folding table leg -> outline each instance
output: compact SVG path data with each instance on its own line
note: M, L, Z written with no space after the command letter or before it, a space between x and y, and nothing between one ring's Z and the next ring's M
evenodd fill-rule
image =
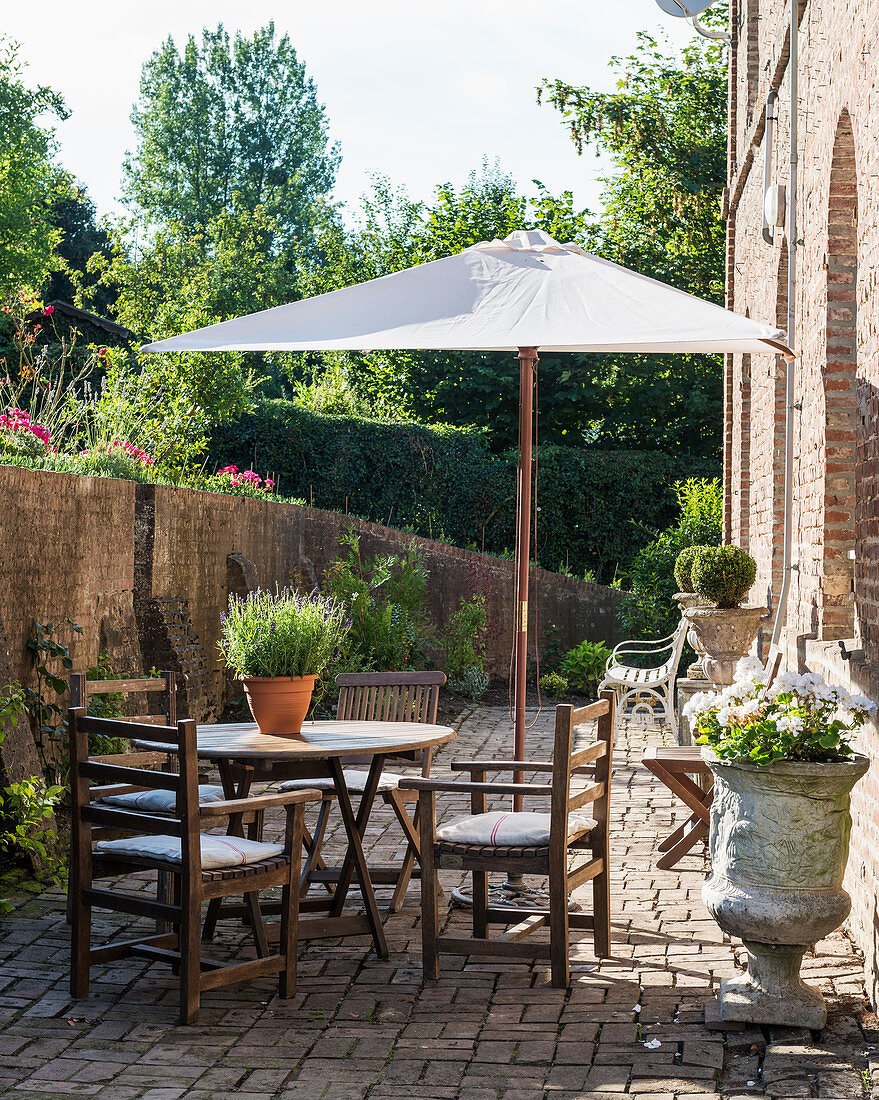
M377 954L382 958L387 958L389 954L382 924L363 849L362 842L379 783L385 757L377 755L373 758L356 818L354 814L341 762L335 757L328 761L331 769L340 811L349 841L348 847L332 903L330 915L334 917L340 916L349 890L352 877L356 872Z

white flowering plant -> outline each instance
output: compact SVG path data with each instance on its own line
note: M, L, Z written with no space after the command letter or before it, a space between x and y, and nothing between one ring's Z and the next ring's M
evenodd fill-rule
M768 675L758 659L746 657L737 664L734 683L719 692L699 693L684 708L691 721L696 743L710 746L720 759L743 759L761 766L779 760L806 762L827 762L849 757L854 751L849 738L877 712L876 704L863 695L852 695L843 688L829 685L817 674L784 673L767 687Z

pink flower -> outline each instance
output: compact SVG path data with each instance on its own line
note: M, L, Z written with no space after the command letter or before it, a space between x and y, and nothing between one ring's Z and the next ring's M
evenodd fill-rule
M44 309L43 314L44 317L48 317L52 315L55 307L50 305Z

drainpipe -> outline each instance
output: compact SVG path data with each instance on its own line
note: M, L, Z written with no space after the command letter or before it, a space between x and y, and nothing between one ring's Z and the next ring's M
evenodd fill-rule
M764 139L764 184L763 188L764 202L762 237L765 243L772 245L774 241L773 233L767 221L765 210L765 202L768 191L772 183L772 159L775 117L775 112L777 101L777 92L771 91L767 97L766 108L766 115Z
M789 125L790 153L787 241L788 247L788 265L787 340L789 347L793 341L796 315L795 308L797 231L798 109L798 0L790 0L790 44L789 48L790 120ZM794 360L790 357L787 361L786 383L783 560L783 576L771 641L771 645L778 645L786 619L792 569L792 513L795 392Z

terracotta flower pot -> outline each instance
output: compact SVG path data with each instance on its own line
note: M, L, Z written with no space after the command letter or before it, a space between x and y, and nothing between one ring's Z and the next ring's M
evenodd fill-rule
M253 717L263 735L292 737L299 734L310 704L317 675L299 677L242 677L242 683Z

